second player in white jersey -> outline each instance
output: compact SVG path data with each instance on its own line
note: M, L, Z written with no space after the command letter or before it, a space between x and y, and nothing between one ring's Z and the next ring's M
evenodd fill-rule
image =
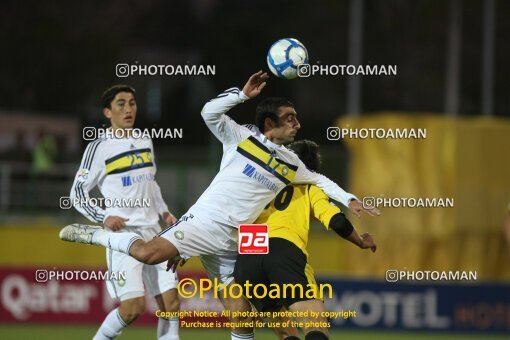
M155 180L156 170L152 140L148 138L132 138L130 133L136 118L137 109L134 89L125 85L117 85L107 89L103 95L104 115L111 121L111 128L100 138L90 143L85 150L80 166L71 189L70 198L75 208L91 221L103 225L107 230L114 231L118 234L132 234L149 242L161 229L159 224L160 216L168 224L175 222L175 218L169 211L162 197L160 188ZM124 273L125 280L108 280L106 284L111 297L120 299L120 306L109 313L98 330L93 339L100 340L113 339L126 327L145 311L144 297L146 293L155 298L161 310L175 312L179 310L176 288L177 284L177 274L166 271L164 264L153 266L147 265L121 252L107 248L106 257L109 272ZM159 340L178 340L178 318L159 318L157 332ZM88 193L97 186L104 200L99 200ZM100 206L97 202L103 202L105 206Z
M70 197L75 207L79 211L91 221L102 224L108 216L121 216L127 218L126 225L131 226L158 225L159 216L169 210L162 197L160 188L155 180L156 168L154 157L153 144L151 138L120 138L104 137L89 143L86 149L78 172L71 190ZM110 202L112 206L101 207L95 204L94 200L90 199L89 193L96 185L104 197L109 199L102 202Z

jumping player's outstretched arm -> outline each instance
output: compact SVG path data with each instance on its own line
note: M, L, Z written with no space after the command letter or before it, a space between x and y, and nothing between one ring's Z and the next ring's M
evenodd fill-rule
M371 234L367 233L364 233L360 236L357 231L343 213L339 212L331 218L330 223L329 221L328 229L331 229L337 233L338 235L356 245L362 249L369 249L373 252L376 252L377 246Z
M213 134L224 144L237 144L252 134L248 129L238 124L225 114L236 105L245 101L258 95L265 86L268 75L259 71L250 77L248 81L244 86L242 91L238 88L231 88L226 90L215 98L206 103L203 108L201 114L206 124Z
M335 183L325 176L315 172L308 170L304 164L300 164L297 171L295 180L293 182L297 184L308 183L317 185L320 188L330 197L348 207L351 200L356 200L357 198L355 195L348 193L340 187Z
M355 228L338 207L330 202L329 198L321 189L311 184L308 188L312 214L328 229L335 231L338 235L356 245L362 249L370 249L375 253L377 246L369 233L365 233L360 236Z
M352 194L348 193L331 180L325 176L307 169L304 163L299 160L298 169L293 183L299 184L300 183L308 183L317 185L320 188L330 197L348 207L352 212L358 216L360 216L360 212L364 212L371 216L377 216L381 214L377 208L369 209L365 209L357 197Z

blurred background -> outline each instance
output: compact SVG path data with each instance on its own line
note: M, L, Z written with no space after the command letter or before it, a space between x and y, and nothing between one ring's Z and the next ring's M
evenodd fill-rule
M35 282L34 274L37 269L105 269L104 249L65 244L57 239L58 228L70 223L87 221L74 210L59 209L59 198L68 195L87 141L82 137L83 127L107 127L99 99L106 87L123 82L137 89L138 112L136 126L142 128L158 127L183 129L183 138L153 140L159 169L157 179L169 208L176 216L185 212L203 192L218 169L222 148L203 123L199 113L205 102L230 86L242 87L249 76L259 69L267 70L266 54L273 41L287 37L297 38L307 47L311 64L336 65L397 65L397 76L316 76L285 81L272 76L262 96L283 96L294 102L302 127L297 138L319 142L324 157L322 172L358 197L453 197L454 208L387 208L379 218L350 218L359 231L373 233L379 247L375 254L355 248L314 222L309 246L310 260L319 279L334 284L335 298L325 302L330 310L357 309L359 317L332 321L332 338L369 338L373 337L404 338L506 337L510 332L510 217L510 159L510 95L509 1L497 0L387 0L262 1L252 2L208 0L173 1L79 1L3 1L0 13L0 185L0 279L2 302L0 309L0 339L49 338L90 338L113 305L100 282ZM427 128L427 139L388 140L352 139L328 140L326 130L331 126L355 128ZM214 76L116 76L116 64L215 65ZM431 281L386 283L386 270L431 271L470 271L478 273L476 282ZM149 305L147 314L126 330L121 338L155 337L154 305ZM235 108L230 114L238 123L252 123L258 98ZM183 301L184 309L221 310L221 306L213 299ZM189 262L180 275L202 276L203 272L198 260ZM205 338L200 330L182 330L182 339ZM220 329L207 335L228 338L229 332ZM275 336L261 330L261 339Z

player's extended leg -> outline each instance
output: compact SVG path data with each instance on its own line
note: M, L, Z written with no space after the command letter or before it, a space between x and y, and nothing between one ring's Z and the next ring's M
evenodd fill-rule
M247 327L247 324L253 321L251 314L252 309L250 303L243 297L233 297L228 294L233 283L234 285L234 279L233 275L235 264L237 257L237 251L233 251L228 254L220 255L201 255L200 258L210 280L217 279L220 284L218 287L218 296L225 309L230 311L230 320L233 324L245 327L232 327L231 332L231 340L254 340L253 327Z
M180 309L180 302L178 298L177 289L173 288L159 295L155 296L155 298L161 311L166 312L175 312L177 316L168 318L159 317L158 321L158 325L157 332L158 340L179 340L179 318L177 315Z
M161 237L154 237L153 239L147 242L140 240L135 241L128 249L129 255L146 264L152 265L162 263L175 258L178 254L176 247L170 242L168 240Z
M250 313L252 310L250 303L243 297L239 298L235 298L227 296L225 297L220 292L219 298L225 308L231 312L231 315L237 315L230 318L232 323L241 325L249 323L253 321L253 318L249 316L243 316L242 313L235 313L238 312L246 312L245 315ZM254 331L253 327L233 327L231 331L231 340L241 340L254 339Z
M157 264L171 259L177 256L178 252L175 246L168 240L161 237L156 237L146 243L138 234L130 232L117 233L107 231L100 227L78 224L72 224L65 227L60 231L59 236L62 240L71 242L98 245L118 251L131 256L143 263L148 264Z
M112 279L105 282L110 296L114 299L120 299L120 306L111 311L102 323L94 337L95 340L103 340L116 338L121 332L141 314L145 311L145 300L144 302L145 289L142 272L145 265L133 258L124 254L107 248L106 255L107 264L109 272L124 273L124 277L117 279Z
M303 301L296 302L289 306L288 309L293 312L299 311L300 312L308 312L309 317L299 317L295 320L306 325L303 329L305 333L305 340L328 340L328 330L326 326L328 320L323 316L326 310L324 304L321 300L305 300ZM314 318L310 316L310 311L317 312L320 317Z

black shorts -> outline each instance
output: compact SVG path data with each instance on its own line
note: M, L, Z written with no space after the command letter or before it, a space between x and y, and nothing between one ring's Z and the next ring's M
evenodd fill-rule
M244 294L256 308L260 312L265 311L283 306L289 306L296 302L311 299L302 294L296 289L292 295L292 288L287 287L284 294L283 284L300 284L303 288L303 292L306 292L308 284L315 284L315 280L313 275L313 271L307 263L307 257L296 245L286 239L278 238L269 238L269 254L239 254L236 263L234 273L235 282L245 287L245 283L249 282L251 286L249 297L245 289ZM257 289L258 294L253 294L253 287L258 284L266 285L268 293L272 288L270 284L278 284L280 293L278 297L274 297L256 298L254 295L262 296L263 289Z

